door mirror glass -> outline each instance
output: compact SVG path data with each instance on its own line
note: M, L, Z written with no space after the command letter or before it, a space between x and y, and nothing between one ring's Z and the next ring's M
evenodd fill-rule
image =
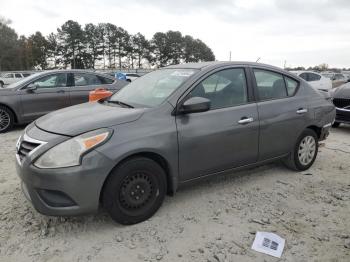
M211 103L209 99L201 97L193 97L191 98L190 98L184 102L179 111L179 113L183 114L194 113L204 112L210 110L210 105Z

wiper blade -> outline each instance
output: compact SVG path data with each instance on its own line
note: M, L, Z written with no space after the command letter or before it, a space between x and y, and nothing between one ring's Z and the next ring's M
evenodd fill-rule
M108 103L112 103L117 104L121 106L130 108L134 108L134 106L128 104L120 101L114 100L107 100Z

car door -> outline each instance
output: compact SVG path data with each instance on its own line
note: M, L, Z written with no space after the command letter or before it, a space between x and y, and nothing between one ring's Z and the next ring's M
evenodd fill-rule
M304 128L308 120L306 118L308 110L304 97L297 94L299 82L291 77L284 76L280 73L259 68L254 68L252 71L256 91L259 101L257 104L258 108L260 123L259 148L259 161L265 160L281 156L290 152L295 143L296 139Z
M113 91L115 90L115 86L111 85L115 82L112 79L95 74L82 72L75 72L71 74L72 78L72 85L69 90L70 97L70 101L71 105L81 104L89 101L89 93L97 88L102 88Z
M197 84L186 97L184 101L191 97L203 97L211 100L211 109L205 112L180 115L176 116L176 121L178 132L179 156L179 165L181 180L190 180L197 177L257 162L258 152L258 140L259 126L257 106L250 98L246 78L246 73L244 68L229 68L213 73Z
M29 83L23 88L20 91L22 113L24 122L31 121L52 111L60 109L69 106L69 94L67 88L67 73L53 73L39 78ZM34 90L29 90L28 88L29 84Z

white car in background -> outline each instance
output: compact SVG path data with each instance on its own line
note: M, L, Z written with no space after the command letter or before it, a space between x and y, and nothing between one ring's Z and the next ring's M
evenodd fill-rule
M333 86L334 88L344 84L348 82L348 78L343 74L339 73L335 73L333 80L332 78L333 82Z
M8 72L0 75L0 88L6 87L5 86L16 82L32 74L28 73L24 73L14 72Z
M324 73L322 73L322 75L328 78L332 81L332 85L334 89L335 88L348 82L349 82L350 79L349 78L346 74L342 73L326 72Z
M332 89L332 80L318 73L310 71L290 71L293 73L304 79L306 81L312 86L317 89L325 91L328 91Z

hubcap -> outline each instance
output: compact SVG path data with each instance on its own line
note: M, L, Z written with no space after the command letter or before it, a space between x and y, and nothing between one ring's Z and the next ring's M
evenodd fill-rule
M316 151L316 142L314 137L312 136L306 136L301 140L298 151L298 156L300 163L304 165L305 166L311 163L315 155Z
M6 129L10 124L10 118L9 114L5 111L1 109L0 110L0 131L2 131Z
M154 194L154 189L153 180L147 174L139 173L133 174L135 175L127 176L123 181L120 193L120 202L123 208L130 211L139 209L145 206L150 200Z

